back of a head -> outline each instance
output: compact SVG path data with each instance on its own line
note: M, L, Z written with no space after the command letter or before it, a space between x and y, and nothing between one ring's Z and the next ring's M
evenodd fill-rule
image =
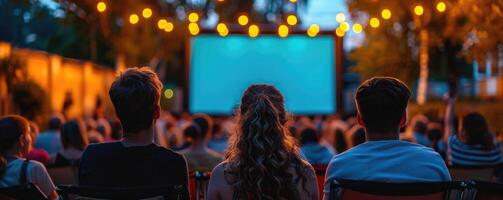
M212 118L205 114L196 114L195 116L194 114L192 121L193 123L198 125L200 129L200 134L199 134L193 139L205 139L209 134L210 136L209 132L212 131L213 127L213 123Z
M466 135L466 143L473 145L481 145L486 148L492 148L494 145L492 136L489 130L488 124L485 119L481 114L476 112L473 112L468 114L463 117L461 122L462 126L462 130Z
M200 137L201 133L201 129L198 125L193 123L193 124L190 125L186 127L183 131L185 137L190 140L194 140L196 138Z
M414 132L417 133L422 134L426 134L426 133L428 130L428 119L426 116L422 115L417 115L411 120L411 124Z
M285 108L283 95L272 85L259 84L250 86L244 93L242 97L239 112L239 128L236 134L231 135L230 147L227 154L227 164L229 180L232 180L233 189L239 197L245 197L247 193L252 195L252 199L278 199L282 198L291 199L298 199L299 193L293 180L293 175L289 173L288 167L293 167L304 185L306 179L305 168L299 155L295 140L289 134L285 124L287 121L287 116Z
M79 150L84 150L88 144L89 143L88 139L87 132L82 122L78 120L70 120L62 126L61 131L61 140L62 144L65 149L68 148L72 147Z
M29 121L24 118L20 116L15 115L11 115L0 118L0 177L2 177L5 173L7 162L5 155L8 151L12 149L20 140L23 135L25 136L29 134Z
M361 84L357 90L355 98L358 112L362 120L367 131L374 133L379 133L396 132L400 127L401 118L406 114L406 110L410 96L410 91L406 85L398 79L390 77L376 77L368 80Z
M158 77L154 72L147 68L129 68L116 78L109 91L109 94L115 109L117 115L122 124L124 135L135 134L152 126L156 109L159 109L160 96L162 85Z
M305 128L305 129L301 131L300 136L300 144L303 145L310 143L318 143L319 138L318 135L317 130L313 128Z
M427 136L429 140L433 142L433 144L439 141L443 138L443 134L442 127L440 124L436 123L429 123L427 126Z
M51 130L60 130L60 129L64 122L63 116L59 114L54 114L56 115L51 116L48 123L48 128Z

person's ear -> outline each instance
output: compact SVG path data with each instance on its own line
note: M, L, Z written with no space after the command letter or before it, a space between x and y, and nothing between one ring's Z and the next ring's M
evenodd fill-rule
M407 125L408 117L408 111L406 110L404 114L403 114L401 119L400 122L400 128L405 127Z
M361 116L359 112L357 112L357 121L360 126L365 127L365 125Z
M154 106L153 115L154 119L158 119L160 118L160 114L161 110L160 105L156 105Z

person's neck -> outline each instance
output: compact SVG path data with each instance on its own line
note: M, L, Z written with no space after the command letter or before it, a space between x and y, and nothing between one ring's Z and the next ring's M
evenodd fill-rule
M196 142L192 143L190 147L189 148L191 151L196 152L207 152L208 150L206 142L198 141L200 142Z
M151 129L146 129L148 130L144 130L137 132L139 133L125 133L123 138L122 138L121 142L125 147L140 146L145 146L149 145L153 143L153 133Z
M384 132L366 131L366 140L369 141L376 141L393 140L399 140L399 132L397 131Z

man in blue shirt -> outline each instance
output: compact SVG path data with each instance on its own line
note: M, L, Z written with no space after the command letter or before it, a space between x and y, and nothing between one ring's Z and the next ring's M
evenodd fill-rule
M375 181L398 182L446 181L451 180L448 170L440 155L428 147L399 140L399 131L401 127L405 126L407 119L407 107L410 96L410 91L404 83L397 79L389 77L377 77L365 81L358 89L355 96L358 114L357 117L358 123L364 127L366 135L366 142L335 156L331 161L328 167L325 180L324 193L324 198L328 198L329 193L330 183L335 179L345 179Z
M50 118L49 122L49 126L48 130L41 133L38 137L35 143L35 148L39 149L43 149L47 151L52 159L54 159L59 151L63 148L62 147L60 136L60 129L64 123L64 119L62 115L55 115Z

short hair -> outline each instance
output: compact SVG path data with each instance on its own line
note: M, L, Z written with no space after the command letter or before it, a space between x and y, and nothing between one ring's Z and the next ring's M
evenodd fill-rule
M63 118L60 114L56 114L52 116L51 116L48 123L48 128L51 130L60 130L62 125L65 123Z
M209 132L213 130L213 122L210 116L209 116L205 114L197 114L193 116L192 122L197 125L200 129L200 134L195 138L205 138L208 134Z
M401 119L406 112L406 110L410 96L410 91L406 85L401 81L395 78L389 77L374 77L361 84L357 90L355 97L358 112L362 119L367 130L371 132L382 132L395 131L399 128Z
M319 140L318 133L316 129L312 128L305 128L305 129L301 131L300 136L300 144L303 145L307 144L308 143L317 143Z
M119 75L113 83L109 91L109 94L115 109L117 116L121 122L124 133L130 134L134 134L151 127L154 119L154 108L159 105L162 86L162 84L157 75L151 70L147 68L129 68Z

